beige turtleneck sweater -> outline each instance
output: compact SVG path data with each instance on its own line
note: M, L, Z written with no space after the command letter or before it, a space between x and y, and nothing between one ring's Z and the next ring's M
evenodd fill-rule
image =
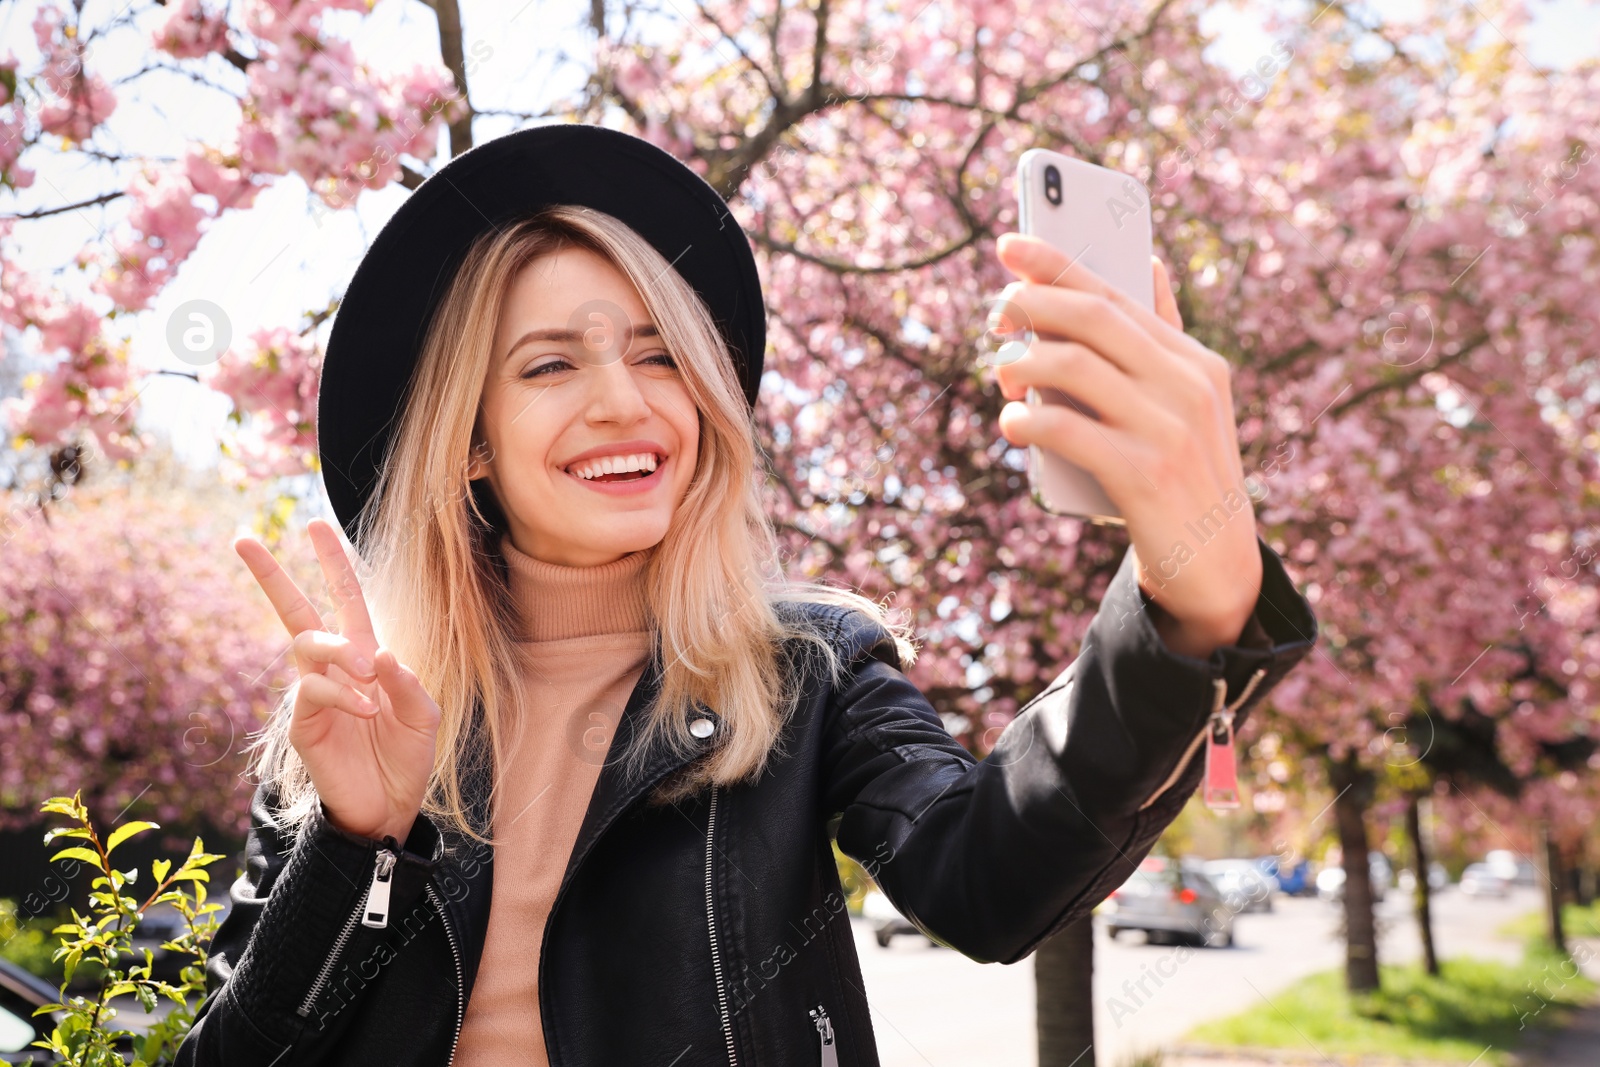
M494 854L491 906L486 939L453 1062L463 1067L548 1067L541 1023L538 982L539 957L544 929L620 715L650 657L653 636L643 584L644 570L655 548L629 554L611 563L588 567L559 566L529 557L503 537L500 545L509 565L510 589L523 621L524 678L531 722L504 772L494 814L493 832L507 840Z

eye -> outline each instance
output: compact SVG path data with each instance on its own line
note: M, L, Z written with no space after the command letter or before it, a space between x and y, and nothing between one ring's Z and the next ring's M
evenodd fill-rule
M531 369L519 375L519 379L525 380L542 375L547 370L554 367L571 366L566 360L558 358Z
M527 380L543 375L547 370L560 367L571 367L570 362L564 359L557 358L526 371L518 376L520 380ZM676 359L668 353L660 352L647 357L641 362L662 361L659 365L676 368Z

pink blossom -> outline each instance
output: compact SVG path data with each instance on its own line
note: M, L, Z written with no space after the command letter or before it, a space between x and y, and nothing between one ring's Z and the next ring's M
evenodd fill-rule
M116 107L115 95L106 81L98 75L87 73L82 64L82 48L77 43L77 27L67 22L65 13L58 7L47 4L40 8L33 23L37 43L43 58L41 80L55 98L40 110L39 121L42 131L76 142L87 140L96 126L105 121Z
M230 548L233 519L166 492L158 499L81 486L43 518L32 508L15 508L0 525L0 597L10 620L0 633L0 688L9 698L0 708L0 788L8 798L0 826L31 824L44 797L81 785L99 820L111 819L137 794L139 806L166 812L163 822L225 818L242 835L249 818L241 797L247 733L259 727L276 698L272 687L288 682L279 669L284 634ZM291 546L280 550L297 570L304 562Z
M211 52L219 52L228 48L228 28L225 10L212 10L204 0L180 0L169 5L166 17L152 31L151 40L154 46L178 58L195 58Z

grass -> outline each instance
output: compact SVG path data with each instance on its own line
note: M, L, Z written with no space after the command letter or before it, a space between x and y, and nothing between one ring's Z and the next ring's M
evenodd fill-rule
M1600 937L1600 898L1586 906L1570 903L1563 904L1562 916L1564 933L1569 937ZM1499 935L1524 941L1543 937L1545 926L1545 911L1541 909L1505 922L1495 931Z
M1473 958L1442 959L1440 977L1427 976L1419 965L1380 965L1381 992L1353 996L1345 989L1343 968L1311 974L1246 1012L1197 1026L1186 1039L1198 1044L1296 1049L1324 1054L1382 1055L1461 1063L1473 1062L1501 1067L1509 1062L1507 1051L1519 1044L1529 1027L1558 1024L1564 1009L1584 1004L1595 994L1596 984L1580 973L1568 978L1577 965L1542 942L1531 942L1523 962L1514 965Z
M1118 1062L1118 1067L1163 1067L1164 1059L1164 1052L1160 1049L1152 1049L1152 1050L1134 1053Z

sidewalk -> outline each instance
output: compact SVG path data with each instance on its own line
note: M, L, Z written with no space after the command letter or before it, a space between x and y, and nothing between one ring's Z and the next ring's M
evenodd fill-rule
M1600 1063L1600 999L1586 1007L1572 1011L1566 1025L1558 1028L1536 1030L1518 1051L1522 1067L1594 1067ZM1568 938L1568 953L1586 956L1581 966L1588 977L1600 981L1600 938ZM1581 943L1585 951L1580 953L1578 947Z
M1323 1056L1303 1051L1252 1050L1248 1056L1235 1051L1213 1053L1208 1050L1180 1048L1162 1058L1161 1067L1328 1067L1333 1064L1337 1067L1466 1067L1462 1062L1356 1056L1334 1053ZM1584 1060L1585 1067L1594 1067L1594 1060ZM1518 1067L1537 1067L1519 1061Z
M1600 1062L1600 1005L1592 1005L1573 1014L1570 1025L1559 1030L1538 1033L1521 1052L1524 1067L1593 1067Z

